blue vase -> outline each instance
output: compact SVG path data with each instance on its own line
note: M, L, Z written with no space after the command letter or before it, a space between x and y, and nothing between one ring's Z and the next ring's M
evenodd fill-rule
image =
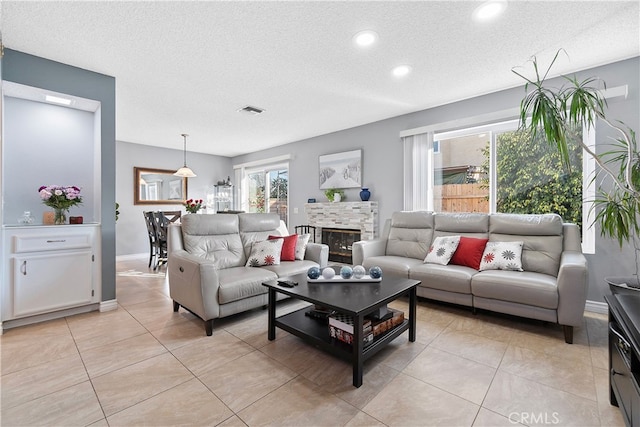
M360 197L362 201L368 201L370 197L371 194L368 188L362 188L361 192L360 193Z

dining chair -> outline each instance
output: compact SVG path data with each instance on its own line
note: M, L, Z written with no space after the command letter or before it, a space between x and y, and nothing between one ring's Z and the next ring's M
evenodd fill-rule
M153 262L153 267L155 270L157 252L156 247L156 232L154 212L150 211L143 212L147 230L149 242L149 261L148 265L150 269Z
M161 211L153 212L155 221L154 221L156 232L156 241L155 245L156 249L156 261L154 269L155 271L163 264L167 263L167 236L168 226L171 222L167 216Z

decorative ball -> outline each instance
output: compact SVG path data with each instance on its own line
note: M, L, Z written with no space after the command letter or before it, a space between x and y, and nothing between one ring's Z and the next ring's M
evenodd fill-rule
M335 272L333 268L329 267L327 267L322 271L322 275L324 279L328 280L332 279L335 275Z
M353 273L353 269L349 266L342 266L340 272L340 276L344 279L349 279L352 277Z
M376 279L381 278L382 276L382 269L378 266L374 266L369 269L369 274L371 278Z
M317 279L320 277L321 273L321 271L319 267L314 267L316 266L309 268L307 272L307 275L309 279Z
M361 279L366 273L366 269L361 265L357 265L353 267L353 277L356 279Z

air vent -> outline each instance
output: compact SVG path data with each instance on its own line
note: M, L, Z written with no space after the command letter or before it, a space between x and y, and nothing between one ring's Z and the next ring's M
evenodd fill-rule
M243 112L255 115L263 113L265 110L260 108L248 105L236 111L241 112Z

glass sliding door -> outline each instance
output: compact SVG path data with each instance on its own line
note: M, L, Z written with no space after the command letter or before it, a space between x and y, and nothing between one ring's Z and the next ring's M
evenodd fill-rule
M288 167L279 166L275 166L271 168L259 170L247 170L246 176L247 184L246 204L248 212L259 213L277 213L284 222L288 225Z

